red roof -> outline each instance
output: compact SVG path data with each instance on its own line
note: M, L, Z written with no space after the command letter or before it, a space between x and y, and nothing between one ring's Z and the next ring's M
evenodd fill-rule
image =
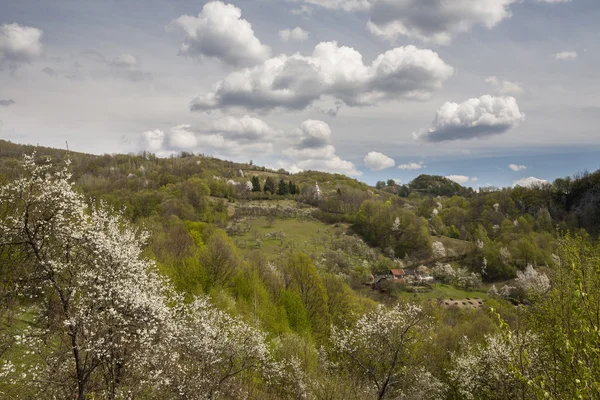
M400 276L405 274L404 270L402 269L391 269L390 271L392 275L396 276Z

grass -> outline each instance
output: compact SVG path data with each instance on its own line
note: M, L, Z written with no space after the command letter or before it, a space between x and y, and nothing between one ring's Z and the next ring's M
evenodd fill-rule
M270 258L277 256L280 252L289 249L297 249L307 253L321 253L325 248L325 242L337 232L345 230L344 226L337 227L333 225L328 225L319 221L313 220L287 219L276 219L270 224L267 218L261 217L253 219L245 219L244 222L250 225L250 230L242 235L233 237L243 252L249 252L256 248L255 246L257 239L262 240L262 246L261 251ZM266 235L275 233L276 232L284 232L284 240L276 239L265 239Z
M449 253L453 253L457 255L463 255L467 253L471 244L470 242L445 236L432 236L432 240L442 242L444 246L449 252Z
M462 300L468 298L477 298L487 300L489 297L485 291L468 291L460 289L450 285L442 284L432 284L433 291L424 293L400 292L398 296L402 299L415 299L422 300L443 298L441 299L449 299Z

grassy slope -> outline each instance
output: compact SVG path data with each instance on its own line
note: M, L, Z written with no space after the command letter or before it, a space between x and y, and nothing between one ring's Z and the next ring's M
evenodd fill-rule
M252 219L245 219L244 222L250 225L250 230L243 235L234 237L242 249L242 252L251 252L254 248L256 235L260 235L262 242L262 250L267 257L272 258L278 256L281 251L292 246L297 249L307 253L319 253L323 251L325 241L337 231L345 230L343 226L337 227L314 220L284 219L275 219L270 227L267 218L261 217ZM265 239L266 234L272 233L282 231L285 235L284 241L277 239Z

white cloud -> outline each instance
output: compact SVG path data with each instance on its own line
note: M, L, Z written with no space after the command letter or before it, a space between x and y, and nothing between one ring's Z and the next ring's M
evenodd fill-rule
M341 159L336 153L336 149L331 143L331 130L325 122L316 120L307 120L302 123L300 127L295 133L298 138L297 143L291 147L283 151L283 154L288 160L280 160L279 165L289 170L297 171L300 170L316 170L328 172L345 174L351 176L358 176L363 175L352 162Z
M573 51L565 51L561 52L554 54L555 59L560 60L569 60L576 59L578 56L577 52Z
M182 15L171 23L167 28L176 28L182 31L185 36L180 49L180 54L191 57L208 58L214 58L232 66L246 66L258 64L270 56L270 48L262 43L255 35L250 23L241 17L241 10L233 5L224 3L220 1L206 3L198 16Z
M191 129L191 126L183 124L174 127L167 131L164 136L165 142L166 147L171 150L186 151L193 151L198 144L198 140L195 134Z
M391 40L395 40L401 36L413 39L440 44L448 44L456 34L470 31L474 25L480 25L490 29L505 19L511 17L509 6L518 0L454 0L450 1L440 0L425 1L421 0L303 0L307 3L331 9L342 9L346 11L367 11L369 18L367 28L373 34Z
M329 9L342 9L346 11L350 11L365 10L371 7L372 0L304 0L306 3L323 7Z
M516 172L527 169L528 168L524 165L510 164L509 167L512 170Z
M417 162L409 162L411 163L402 164L398 166L399 169L406 170L416 170L420 169L425 168L425 164L424 166L423 162L415 163Z
M158 129L154 130L148 131L142 133L141 138L141 142L140 144L142 149L155 153L159 152L159 151L163 150L164 139L165 135L163 131Z
M240 118L229 116L225 117L213 122L209 130L214 133L218 133L229 139L244 141L253 141L270 139L277 136L277 132L266 123L260 119L246 115Z
M156 130L144 132L141 137L141 145L142 149L157 153L162 155L180 151L189 151L200 152L217 156L238 156L260 152L262 156L269 154L272 150L274 141L283 137L282 135L260 119L246 115L240 118L229 116L216 120L201 129L195 128L184 124L175 126L166 131Z
M18 67L21 63L29 63L41 56L43 47L41 41L44 32L38 28L20 25L16 23L0 25L0 68L6 65L12 68Z
M478 181L478 177L472 177L461 175L448 175L450 176L445 176L445 178L449 179L461 185L467 184L468 183L472 183Z
M437 142L468 139L486 137L491 135L503 133L516 126L525 119L525 114L521 113L514 97L497 97L485 95L478 98L472 98L462 103L446 102L437 112L432 125L428 130L413 134L414 138L432 142Z
M292 29L286 29L279 31L279 36L284 42L293 41L303 41L307 40L309 36L308 32L299 27Z
M501 80L494 76L491 76L487 78L486 77L485 82L493 86L495 94L502 95L500 96L509 95L518 95L523 93L524 91L520 83L505 80Z
M364 164L372 171L379 171L384 169L393 167L395 165L395 161L391 158L379 152L369 152L364 158Z
M128 53L125 53L114 59L111 63L112 66L119 67L123 67L130 68L137 67L139 63L138 59L133 55Z
M378 56L369 67L364 64L360 53L353 48L340 46L335 42L322 42L316 46L311 56L304 56L297 54L290 56L283 55L266 60L263 64L250 68L246 68L232 73L216 84L213 91L202 95L193 100L190 107L192 111L207 111L215 109L240 108L255 110L270 111L277 108L300 110L305 108L324 96L330 96L350 106L361 106L372 105L384 100L406 99L411 100L427 100L455 71L448 65L433 51L419 49L413 46L398 47Z
M527 177L529 178L525 178L515 181L513 185L513 186L530 187L542 185L546 184L549 182L547 180L541 179L534 177Z

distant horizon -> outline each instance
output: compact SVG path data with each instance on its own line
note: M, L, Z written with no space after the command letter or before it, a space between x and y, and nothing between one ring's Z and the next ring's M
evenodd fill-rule
M405 183L422 173L452 177L464 185L508 187L526 178L531 182L546 181L600 168L600 99L599 48L600 36L600 3L596 0L509 0L482 2L476 9L469 0L425 4L416 0L177 1L57 0L44 9L34 0L1 4L0 10L0 139L59 147L67 140L71 148L95 154L148 151L162 156L181 151L200 152L224 159L253 161L270 168L296 171L309 169L340 173L373 185L379 180L396 179Z
M557 154L551 169L558 172L557 176L545 175L545 180L549 183L553 183L556 179L569 177L573 178L580 174L596 172L600 167L582 168L573 172L569 172L563 166L570 163L573 155L578 155L579 165L593 165L596 161L597 151L593 150L583 151L574 148L574 152L569 155ZM428 168L418 169L404 174L409 178L403 179L373 175L373 179L364 179L371 178L371 174L366 174L359 177L349 177L374 187L378 181L386 182L391 178L398 184L407 184L421 175L441 176L453 180L442 172L443 164L451 164L457 161L431 161ZM126 155L131 154L138 155L144 151L153 154L159 158L167 158L178 155L186 151L173 152L167 155L159 155L147 150L124 152L102 152L96 153L73 148L69 145L68 151L99 156L106 155ZM508 166L503 169L494 166L507 157L483 157L475 160L489 160L486 164L489 170L496 170L499 176L511 176L514 172ZM491 184L478 179L473 182L466 182L454 181L466 188L470 187L476 190L482 188L495 187L499 189L515 187L515 183L504 185ZM196 151L192 153L196 156L202 156L213 157L224 161L242 163L248 163L252 161L253 165L276 171L281 168L261 164L253 160L229 159ZM534 165L541 161L544 166L548 154L537 154L524 156ZM66 145L62 147L54 146L38 143L21 143L8 140L13 144L29 146L37 146L67 151ZM525 169L518 172L518 179L528 179L531 174ZM320 172L335 173L326 171L312 170ZM285 170L293 175L291 171Z

